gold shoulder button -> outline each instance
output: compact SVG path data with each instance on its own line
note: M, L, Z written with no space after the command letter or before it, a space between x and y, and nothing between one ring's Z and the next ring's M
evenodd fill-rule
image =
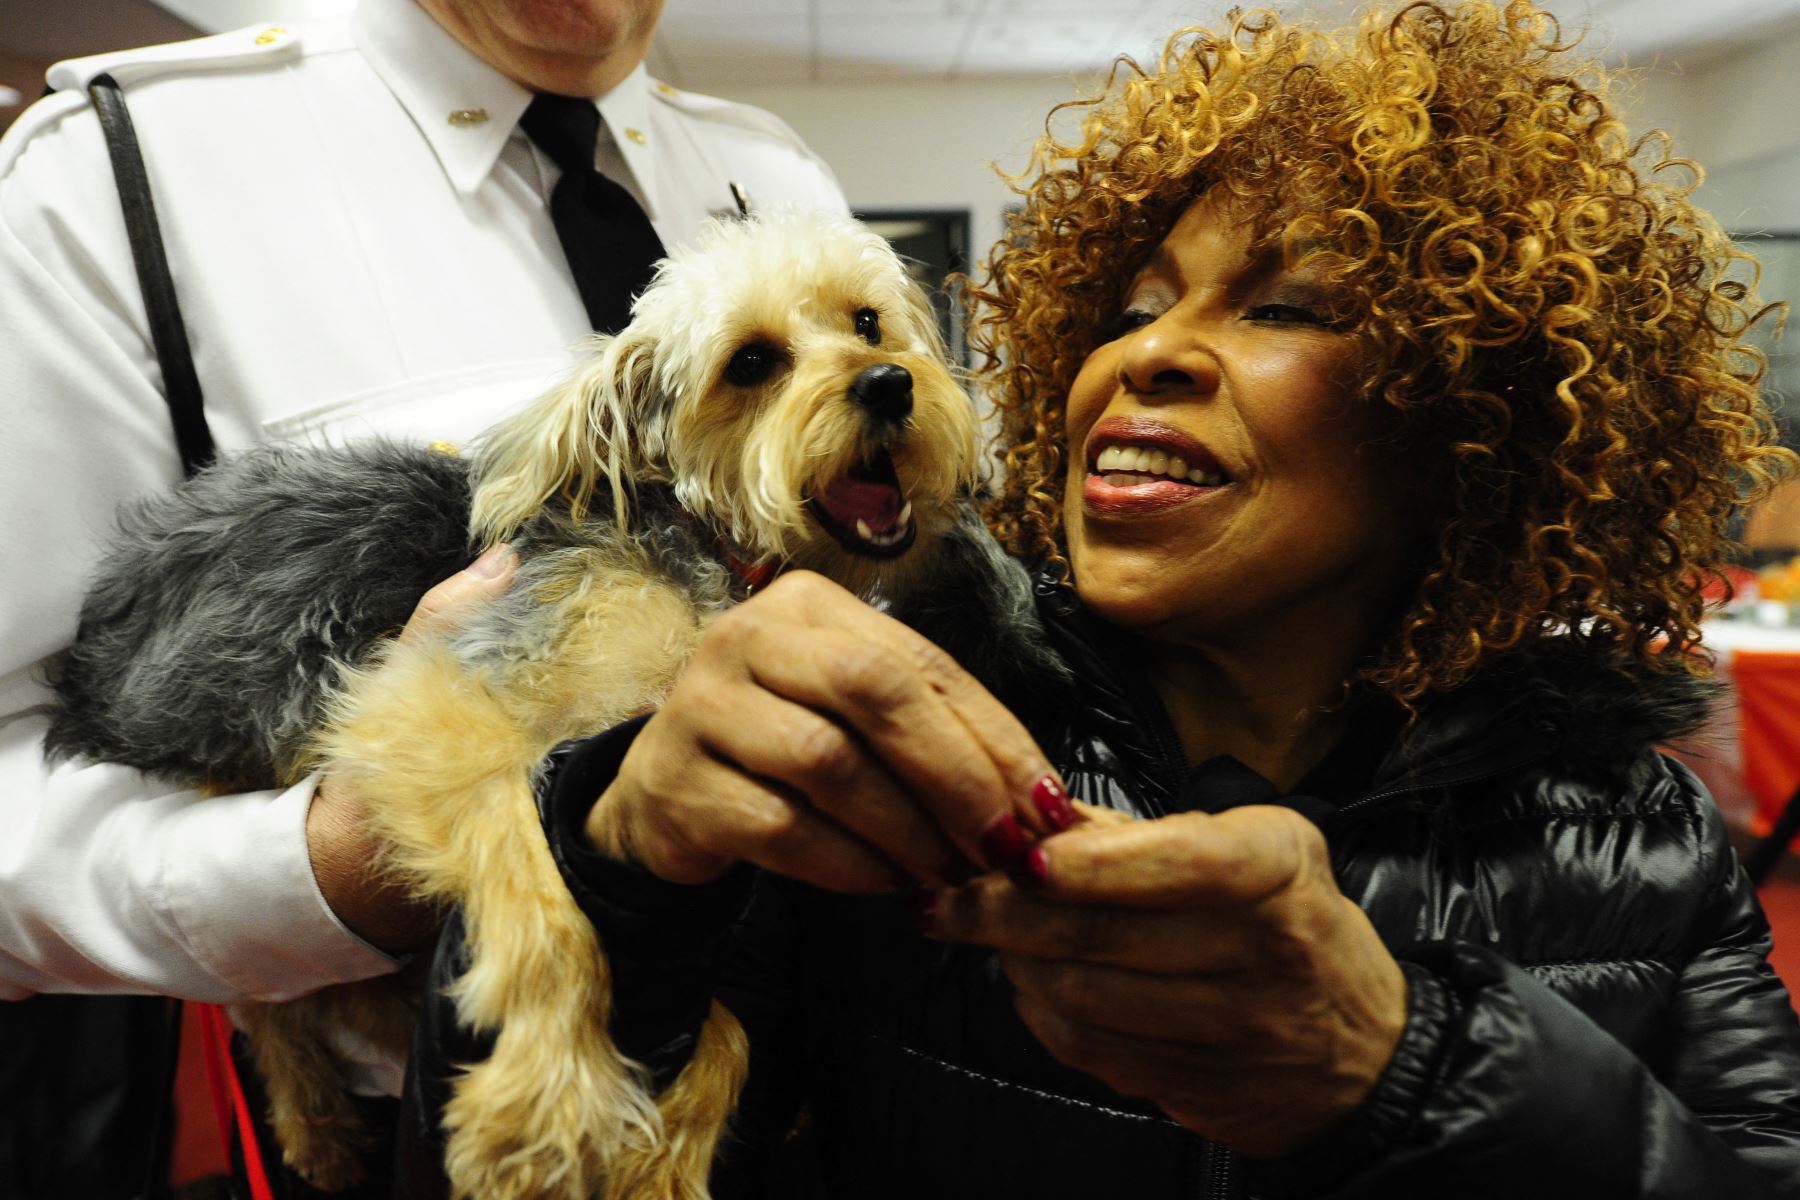
M456 445L447 441L434 441L427 446L430 451L450 457L461 457L461 452Z

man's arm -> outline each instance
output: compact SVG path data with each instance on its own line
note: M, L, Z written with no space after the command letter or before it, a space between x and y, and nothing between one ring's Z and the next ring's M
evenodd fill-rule
M10 566L0 574L0 997L15 998L36 991L164 992L211 1000L276 999L391 969L392 961L357 937L334 914L314 879L306 837L311 781L290 790L206 799L112 766L68 764L52 769L42 759L44 664L71 639L82 593L121 505L173 486L179 466L97 124L79 97L56 96L22 119L0 148L0 366L0 555Z

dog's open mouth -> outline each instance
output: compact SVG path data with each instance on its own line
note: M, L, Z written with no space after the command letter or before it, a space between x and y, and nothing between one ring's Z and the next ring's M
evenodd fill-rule
M858 555L881 558L900 556L912 545L916 534L911 502L904 499L891 457L883 450L868 462L856 466L834 480L808 502L811 510L824 528L846 549Z

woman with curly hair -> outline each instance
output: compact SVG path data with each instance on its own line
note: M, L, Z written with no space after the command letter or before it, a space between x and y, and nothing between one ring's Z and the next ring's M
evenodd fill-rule
M722 998L751 1032L752 1068L735 1135L714 1171L715 1195L1184 1197L1577 1195L1746 1198L1800 1195L1800 1025L1766 959L1770 936L1711 801L1690 773L1652 749L1704 719L1710 684L1698 643L1703 588L1726 561L1728 517L1789 470L1759 396L1753 295L1729 276L1742 258L1689 199L1696 173L1657 141L1629 141L1596 70L1572 64L1549 17L1518 2L1410 5L1335 36L1252 14L1222 33L1183 32L1150 72L1125 62L1072 139L1041 142L1013 237L991 257L978 333L1001 414L1007 471L991 513L1000 538L1037 574L1040 614L1072 677L997 700L918 637L814 576L788 576L719 621L659 713L568 750L545 774L547 834L616 961L615 1036L663 1079L685 1062L709 998Z

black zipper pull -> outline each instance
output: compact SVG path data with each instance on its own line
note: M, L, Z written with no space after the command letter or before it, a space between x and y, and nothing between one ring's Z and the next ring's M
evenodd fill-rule
M1208 1158L1207 1183L1203 1194L1205 1200L1234 1200L1239 1194L1236 1181L1237 1175L1235 1155L1230 1149L1216 1143L1210 1143L1210 1152Z

